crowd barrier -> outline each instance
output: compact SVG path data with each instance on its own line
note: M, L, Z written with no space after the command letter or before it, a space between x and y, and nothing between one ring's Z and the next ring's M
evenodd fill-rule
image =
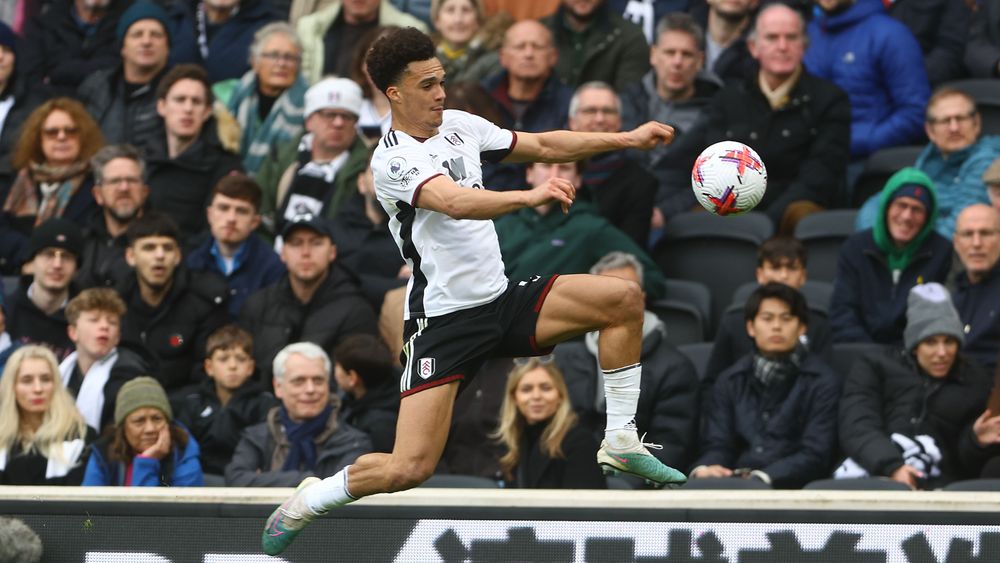
M983 563L1000 561L1000 493L821 491L533 491L462 489L424 489L366 498L313 523L286 553L274 558L259 553L259 536L265 516L286 497L290 489L245 489L0 487L0 514L22 518L43 540L46 562L117 563L413 562L472 563L500 562L541 563L819 563Z

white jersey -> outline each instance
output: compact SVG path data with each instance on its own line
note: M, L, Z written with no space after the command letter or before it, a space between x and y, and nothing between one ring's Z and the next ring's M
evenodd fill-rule
M447 175L459 185L469 189L484 189L481 162L498 162L512 150L516 141L516 133L498 127L483 118L459 110L446 110L437 135L421 141L401 131L391 130L379 141L371 162L377 198L390 217L389 229L412 273L407 289L405 319L435 317L492 302L506 290L507 279L493 222L488 220L458 220L441 213L416 207L420 191L425 183L440 175Z

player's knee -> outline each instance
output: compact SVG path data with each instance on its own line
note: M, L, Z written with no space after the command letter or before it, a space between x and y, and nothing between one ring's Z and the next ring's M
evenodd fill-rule
M393 465L390 475L390 486L393 491L400 491L410 489L420 485L430 478L433 473L435 468L435 464L421 461L411 461Z
M612 309L618 316L619 323L626 323L635 321L637 319L642 319L645 306L645 302L644 293L640 285L634 282L625 280L621 280L622 282L620 286L616 305Z

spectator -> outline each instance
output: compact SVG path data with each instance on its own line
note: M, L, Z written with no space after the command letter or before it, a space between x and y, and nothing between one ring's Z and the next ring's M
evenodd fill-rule
M620 14L625 19L634 23L640 27L648 43L653 44L656 39L654 32L657 22L672 13L683 12L689 8L690 0L609 0L609 7L612 12Z
M93 214L83 230L83 248L76 275L77 284L82 288L95 287L111 287L129 272L124 257L127 244L125 233L129 225L142 214L149 195L149 187L144 183L145 162L132 145L111 145L101 148L90 160L94 178L93 196L101 211Z
M2 371L10 357L20 346L20 343L13 340L7 329L7 307L3 296L0 293L0 373Z
M50 2L47 9L32 17L24 29L19 50L21 57L19 72L28 87L39 92L43 96L72 96L87 77L98 71L114 67L119 61L119 51L120 45L116 30L121 13L131 2L127 0L74 0ZM35 0L31 4L41 3Z
M723 140L737 140L752 146L766 164L768 171L768 190L755 209L767 213L783 235L791 236L799 219L808 214L833 205L844 186L849 154L851 104L842 90L802 66L803 55L808 40L803 19L799 13L781 4L772 4L760 11L748 39L748 48L759 65L759 73L750 79L728 83L708 106L704 146Z
M432 0L430 14L437 46L437 56L442 64L449 82L472 81L480 81L495 68L496 61L492 55L499 46L495 32L492 27L484 27L485 19L485 11L482 0Z
M372 451L371 442L364 433L338 420L339 400L330 394L331 360L320 347L307 341L285 346L275 357L273 363L274 387L281 404L268 412L266 421L249 427L243 433L231 461L226 468L226 483L231 486L294 486L306 477L333 474L350 464L359 456Z
M79 485L83 478L86 446L96 438L96 433L88 428L60 380L55 356L43 346L23 346L11 356L0 379L0 485Z
M170 218L160 213L147 213L130 225L126 234L127 239L126 260L133 271L118 283L117 289L128 309L122 320L123 343L148 352L153 359L155 376L169 393L198 380L195 370L204 357L207 336L227 322L225 281L210 273L192 273L183 267L178 229Z
M483 82L483 86L495 101L495 105L502 117L501 127L531 132L538 132L564 128L572 90L561 82L555 71L558 54L553 45L552 36L548 29L535 20L517 22L506 31L499 53L500 71ZM504 189L522 189L526 187L524 179L524 165L497 164L486 168L484 179L486 185Z
M254 379L253 340L249 333L234 325L227 325L212 333L207 340L204 367L208 377L195 387L190 388L175 403L178 421L188 429L202 447L202 466L207 478L217 485L224 482L223 475L244 430L248 427L265 421L268 411L277 404L275 397Z
M256 174L273 146L293 140L300 136L303 125L303 108L308 84L300 72L302 46L292 27L284 22L274 22L260 29L254 36L254 41L249 50L252 69L244 74L226 102L228 110L235 116L242 129L240 141L240 153L245 168L251 176Z
M12 159L12 165L18 172L4 203L4 220L15 232L10 236L29 237L33 228L52 218L64 217L80 225L84 224L97 209L91 190L93 183L89 159L104 143L100 130L80 104L68 98L55 98L36 108L25 122Z
M270 22L281 18L268 0L215 0L196 4L175 2L170 5L173 43L170 60L171 64L186 63L198 64L206 69L211 83L238 78L248 70L247 55L256 32Z
M537 275L584 273L601 258L612 251L622 251L637 257L644 267L643 286L652 300L662 298L665 292L664 278L655 264L634 241L598 214L594 206L585 201L578 201L565 213L560 212L557 204L551 203L532 208L528 207L495 219L495 226L508 278L512 280L525 280ZM574 185L580 185L582 163L534 163L527 168L528 185L536 186L554 177L567 180Z
M73 342L68 338L65 306L76 290L71 283L76 269L77 257L81 255L82 237L79 227L67 219L54 218L35 228L29 241L28 254L32 274L22 278L19 288L10 296L8 308L8 329L12 338L23 344L42 344L50 348L60 361L72 352Z
M289 221L282 232L283 242L281 257L288 270L288 275L279 282L256 293L248 299L241 314L241 325L254 336L255 356L265 382L271 378L268 363L278 351L293 342L307 341L332 350L345 336L356 333L377 334L377 327L374 314L353 278L336 263L337 250L327 222L320 218L305 215L294 221Z
M809 25L810 46L805 56L805 66L809 72L834 83L848 93L852 110L850 145L852 158L862 159L882 148L917 143L921 138L921 115L929 96L929 84L919 44L906 26L890 17L879 0L816 0L821 10Z
M365 334L347 336L334 350L333 354L336 359L333 372L335 381L341 392L342 409L340 415L341 420L370 436L374 452L390 453L393 449L400 400L397 382L397 375L390 352L378 337Z
M928 102L925 120L925 130L930 141L918 157L915 166L929 175L937 188L939 210L935 230L946 238L951 239L955 229L955 221L959 213L966 207L975 203L988 203L988 195L983 189L982 175L989 166L1000 154L1000 136L981 136L981 117L974 101L969 95L959 90L947 86L937 89ZM877 196L873 196L862 206L857 219L858 228L869 228L873 223L878 204Z
M62 361L59 368L62 383L75 399L76 405L88 426L99 433L112 422L117 394L123 383L135 377L150 373L148 361L139 354L125 347L119 347L121 336L121 319L126 310L124 302L111 288L92 288L83 291L69 302L66 307L68 334L75 346L75 351Z
M906 295L913 286L929 282L944 282L953 261L949 241L932 230L937 213L937 195L932 181L927 175L914 168L904 168L890 177L880 196L880 206L874 227L854 234L845 241L840 250L830 308L830 322L835 342L872 342L895 345L902 341L906 310Z
M602 216L628 236L642 249L649 243L650 219L657 191L657 179L625 151L621 150L602 153L587 160L584 166L578 197L593 202ZM571 99L569 109L569 130L581 132L618 132L622 130L621 99L607 83L591 82L579 86Z
M91 72L79 87L78 96L91 116L98 122L107 142L114 144L128 143L137 147L144 156L148 157L150 149L163 134L161 119L156 110L158 84L166 69L170 49L169 20L165 11L151 0L137 0L121 15L116 28L118 44L120 48L121 64Z
M691 474L691 478L722 478L741 477L761 480L775 488L800 488L808 482L828 475L837 441L836 412L840 389L840 378L828 365L799 345L799 338L806 333L809 315L805 300L797 290L781 283L769 283L758 288L747 301L744 311L747 332L754 341L754 352L744 357L720 375L712 391L712 412L706 419L706 430L702 442L702 452Z
M208 222L211 236L195 248L186 258L186 265L193 272L212 272L225 278L229 289L228 312L233 319L237 318L247 298L256 291L279 281L287 271L275 251L254 232L260 224L261 189L254 180L242 174L231 174L224 177L213 187L207 211Z
M583 2L572 0L562 0L557 12L540 20L551 31L558 54L557 73L565 83L573 87L592 81L601 81L612 85L618 93L631 83L639 81L649 69L648 54L649 46L641 28L610 10L606 0L594 0Z
M931 86L937 86L949 81L965 77L963 62L971 20L971 11L967 2L956 2L949 0L932 0L923 2L903 1L894 1L886 5L890 15L908 27L917 40L923 53L924 66Z
M711 98L718 90L721 84L715 76L704 71L704 51L705 37L702 28L686 13L674 13L665 17L657 24L656 39L650 50L651 70L641 80L626 87L621 96L622 105L621 120L623 129L630 130L652 119L674 127L674 139L670 144L658 146L649 151L636 151L635 155L647 170L656 175L659 184L651 224L653 229L662 229L666 219L681 212L688 211L698 205L690 186L690 173L696 156L702 149L700 135L688 134L704 113Z
M975 78L995 78L1000 77L1000 0L981 0L976 2L977 10L971 20L968 38L964 50L964 62L966 70Z
M986 186L989 200L992 206L1000 211L1000 158L997 158L987 169L981 178Z
M371 46L374 42L395 28L394 26L376 26L364 35L357 46L352 63L350 78L362 88L362 101L357 128L368 144L374 144L391 129L391 110L388 98L375 86L367 72L367 56ZM495 65L489 69L491 73Z
M189 240L207 227L205 212L212 187L223 177L242 168L238 156L223 146L212 116L213 94L204 69L195 65L177 65L161 79L156 91L157 102L156 111L163 119L165 135L159 139L147 159L146 179L150 187L150 207L167 214L179 225L184 241Z
M204 478L199 459L200 451L198 443L181 425L174 421L171 407L163 388L154 378L143 376L131 380L121 387L116 402L114 425L93 445L82 486L133 486L148 487L169 486L180 487L204 485Z
M747 37L750 33L760 0L707 0L693 4L690 10L691 14L705 30L705 69L726 82L752 80L757 73L757 66L747 47Z
M507 487L522 488L573 489L606 489L606 483L593 456L598 444L589 429L578 423L578 418L571 407L567 386L560 371L552 362L550 355L547 362L534 358L527 358L519 361L509 375L501 408L500 423L494 436L507 449L499 461Z
M338 261L357 278L362 291L374 310L384 315L383 305L387 292L405 287L411 275L410 269L403 260L387 227L389 218L376 197L370 161L371 149L368 153L369 161L365 170L357 179L358 194L347 200L331 225L333 238L337 243ZM402 309L396 311L400 316L394 320L399 321L401 331Z
M985 405L993 378L978 366L965 360L959 349L964 338L962 325L945 289L940 284L928 283L909 290L904 342L905 350L890 349L858 357L846 381L839 413L840 446L848 458L836 471L835 477L885 476L914 488L929 489L943 486L954 480L977 478L986 456L995 455L1000 438L994 429L1000 422L1000 417L990 417Z
M777 236L765 241L758 249L755 277L758 284L781 283L800 291L807 280L807 250L801 242L793 238ZM743 315L744 303L735 303L724 313L719 325L702 382L702 390L710 390L718 375L733 364L740 358L753 351L753 339L747 335ZM818 357L825 358L829 356L832 340L828 319L828 303L806 303L811 312L806 334L802 340L803 345Z
M309 88L305 96L306 134L290 140L271 150L272 154L262 165L258 178L264 191L261 210L269 227L277 233L296 216L308 213L318 217L332 218L353 194L355 181L365 167L367 148L356 127L362 104L362 89L348 78L325 78Z
M653 312L646 311L643 326L641 359L643 375L640 381L640 393L635 422L639 430L663 439L663 449L652 449L652 453L664 463L674 467L689 467L695 452L699 419L698 378L694 367L689 360L666 340L668 328ZM583 341L562 343L554 349L555 362L565 376L573 409L580 418L581 425L593 433L596 439L603 436L605 426L606 406L603 394L603 379L598 362L598 332L585 334ZM643 265L633 256L623 252L612 252L601 258L590 270L591 274L619 277L642 285Z
M961 263L963 271L956 276L955 283L956 288L953 300L965 330L963 353L991 372L995 372L997 367L997 357L1000 352L1000 264L1000 213L994 208L984 204L975 204L968 207L959 214L953 241L955 253Z
M21 520L7 517L0 517L0 560L7 561L16 561L20 563L42 563L43 547L40 537Z
M378 25L385 26L413 27L427 33L427 26L416 18L399 10L388 0L359 0L346 2L335 1L297 20L296 28L303 45L302 71L309 83L314 84L326 75L349 76L354 49L366 32Z
M39 96L28 84L28 80L18 75L17 37L6 23L0 22L0 187L0 194L4 193L9 185L13 182L16 173L11 162L12 152L21 134L21 126L39 102ZM24 47L20 51L24 57Z

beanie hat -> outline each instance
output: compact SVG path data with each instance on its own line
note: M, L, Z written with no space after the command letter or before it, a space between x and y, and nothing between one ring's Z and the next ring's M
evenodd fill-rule
M122 424L127 416L140 408L151 407L161 410L166 416L168 420L172 420L173 414L166 394L163 388L157 380L148 376L141 376L130 380L122 386L117 395L114 416L116 426Z
M363 95L360 87L354 81L344 78L335 78L331 77L322 80L308 89L305 94L305 110L304 115L306 119L317 111L324 109L341 109L351 112L356 116L360 115Z
M908 197L920 201L927 212L932 208L933 200L930 191L923 185L915 183L908 183L902 185L892 193L889 199L890 204L897 199L901 197Z
M0 20L0 46L9 48L13 51L16 50L17 36L10 26Z
M165 10L156 3L146 0L141 0L136 2L126 10L121 15L116 28L116 32L119 44L123 42L125 36L132 25L141 20L146 19L153 19L159 22L163 27L169 42L170 40L170 32L169 17Z
M908 351L912 351L921 341L936 335L944 335L956 338L960 344L964 342L964 336L963 325L951 300L948 290L939 283L933 282L915 286L911 290L908 297L907 310L907 322L904 332L904 345Z
M28 253L29 258L34 258L37 253L46 248L58 248L63 249L71 253L77 258L81 257L83 246L83 236L80 227L72 221L64 218L52 218L37 226L33 230L29 240Z

